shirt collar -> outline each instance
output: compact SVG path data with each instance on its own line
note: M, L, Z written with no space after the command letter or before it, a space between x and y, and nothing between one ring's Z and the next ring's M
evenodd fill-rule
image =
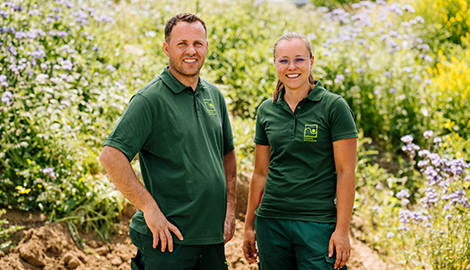
M176 94L180 93L188 88L191 88L191 92L192 92L192 88L183 84L173 76L169 70L169 66L165 66L162 73L161 72L160 77L167 87L169 88ZM202 86L200 78L198 80L198 84L196 90L196 91Z
M320 101L322 98L326 90L322 85L320 81L316 79L314 88L312 89L306 98L307 99L311 101ZM279 103L282 103L283 99L284 101L285 88L283 88L280 93L277 101L275 102Z
M319 80L317 80L316 79L314 88L311 90L307 97L307 99L311 100L312 101L320 101L327 90L324 88Z

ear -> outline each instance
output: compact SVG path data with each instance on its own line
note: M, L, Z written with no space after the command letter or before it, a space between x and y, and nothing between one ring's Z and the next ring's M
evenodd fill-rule
M167 57L169 57L169 44L165 41L164 43L163 41L163 45L164 51Z

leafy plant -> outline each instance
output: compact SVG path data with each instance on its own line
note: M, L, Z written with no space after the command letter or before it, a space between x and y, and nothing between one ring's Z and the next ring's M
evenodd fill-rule
M11 245L11 241L9 240L5 240L14 232L20 230L24 228L24 226L20 226L8 225L9 224L8 220L4 219L0 219L0 251L3 250L7 249ZM0 209L0 217L6 213L6 209Z

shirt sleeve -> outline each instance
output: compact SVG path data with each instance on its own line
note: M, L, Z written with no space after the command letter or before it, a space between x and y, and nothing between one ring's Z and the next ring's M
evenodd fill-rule
M223 129L224 143L224 147L223 154L225 155L232 151L235 147L234 146L232 129L230 121L228 114L228 111L224 100L223 112L222 125Z
M263 145L270 145L269 142L265 129L264 117L264 109L263 111L264 106L262 105L266 105L266 103L262 103L258 109L258 112L256 117L256 121L255 136L254 141L256 144Z
M343 97L339 97L333 102L330 115L331 131L331 139L333 142L339 140L358 137L357 129L355 124L354 115L352 111L346 102Z
M139 94L135 94L131 99L128 106L116 125L106 140L105 145L111 146L116 148L123 152L127 157L130 162L139 151L143 148L151 133L152 129L152 113L150 105L146 98Z

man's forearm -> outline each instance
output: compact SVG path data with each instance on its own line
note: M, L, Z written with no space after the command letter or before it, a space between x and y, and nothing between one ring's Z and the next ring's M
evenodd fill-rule
M138 208L144 212L159 209L157 204L150 194L136 176L127 158L120 150L110 146L105 146L100 156L100 160L104 167L109 177L118 190L133 204Z
M237 167L236 162L235 149L224 156L223 161L223 165L225 173L226 182L227 190L227 213L234 213L236 206L236 185Z

